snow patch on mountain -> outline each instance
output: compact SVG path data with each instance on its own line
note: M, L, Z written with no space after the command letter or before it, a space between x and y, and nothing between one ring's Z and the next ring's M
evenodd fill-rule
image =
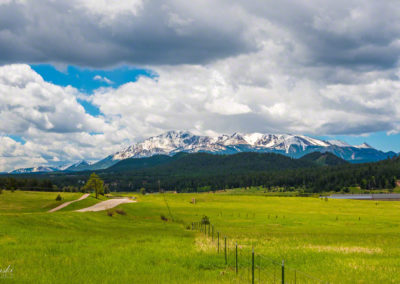
M298 148L304 150L311 146L322 147L327 147L332 145L325 141L301 135L283 134L273 134L251 133L247 134L235 133L231 135L224 134L214 138L206 136L195 135L187 131L170 131L163 134L147 139L142 142L132 145L125 149L112 155L112 160L121 160L133 157L138 158L143 157L147 157L158 154L162 154L171 155L180 152L188 152L192 153L197 152L220 152L229 151L232 147L236 152L241 146L248 150L275 150L287 152L294 151Z
M364 142L363 144L355 146L354 147L361 149L374 149L373 147L368 144Z
M328 140L330 141L326 141L330 144L335 146L344 147L352 147L352 146L345 142L338 140Z
M38 167L24 168L17 169L10 172L12 174L19 174L34 173L47 172L51 172L58 171L58 168L53 167L39 166Z

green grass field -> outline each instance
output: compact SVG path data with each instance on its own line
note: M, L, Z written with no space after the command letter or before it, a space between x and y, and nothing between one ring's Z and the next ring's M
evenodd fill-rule
M71 211L88 204L78 204L59 212L47 213L51 195L54 199L57 194L45 193L5 192L0 197L0 269L11 265L13 272L11 276L0 278L0 283L216 283L248 283L250 272L251 248L254 247L256 268L255 273L256 283L274 283L280 283L280 268L279 264L284 258L286 265L286 283L299 283L319 283L301 273L307 273L311 277L333 283L400 283L400 247L398 243L400 232L399 222L400 202L353 201L349 200L326 200L309 197L274 197L268 196L218 193L214 194L160 194L137 196L139 202L119 206L127 215L114 214L112 218L104 212L80 213ZM217 243L203 233L186 229L192 222L199 221L203 215L207 215L217 231L221 232L221 238L227 235L228 251L228 265L225 265L224 253L217 254ZM234 264L234 242L239 244L239 276L235 277ZM160 214L170 218L165 199L169 205L174 221L161 221ZM189 203L195 197L196 204Z
M41 212L45 212L67 201L78 199L82 194L80 193L64 193L24 191L17 191L13 192L9 191L4 191L0 196L0 213L26 213ZM59 193L63 198L60 202L55 200Z
M65 212L78 210L84 208L89 207L101 201L106 200L107 200L107 198L101 195L98 196L98 199L96 199L94 194L91 194L91 195L81 201L75 202L59 210L61 211L58 212Z

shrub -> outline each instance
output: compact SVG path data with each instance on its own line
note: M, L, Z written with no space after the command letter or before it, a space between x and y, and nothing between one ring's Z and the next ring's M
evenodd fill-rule
M109 210L111 209L107 210L107 215L111 217L114 217L112 216L116 213L115 212L114 210Z
M120 215L126 215L126 212L122 209L116 209L116 213Z
M141 194L144 195L146 194L146 189L145 188L141 188L140 191Z
M166 221L168 221L168 218L163 214L160 215L161 220Z
M59 194L58 194L55 200L57 201L61 201L62 199L61 195Z
M205 215L202 217L201 223L204 224L208 224L206 225L210 224L209 217Z

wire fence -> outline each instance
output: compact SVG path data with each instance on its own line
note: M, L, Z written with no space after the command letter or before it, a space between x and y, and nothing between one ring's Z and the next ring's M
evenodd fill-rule
M191 229L200 233L209 242L211 242L210 246L215 250L216 256L222 258L225 265L225 269L221 274L221 280L229 280L230 283L272 283L276 284L321 283L329 283L329 282L318 278L287 265L284 260L280 261L274 260L256 252L254 249L247 245L240 245L226 236L221 234L208 220L203 218L202 222L192 222Z

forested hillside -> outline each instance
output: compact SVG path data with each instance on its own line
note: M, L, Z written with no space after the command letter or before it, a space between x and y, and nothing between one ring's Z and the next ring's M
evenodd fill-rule
M338 191L357 186L363 189L391 189L395 187L397 177L400 177L400 161L398 157L375 163L359 164L351 164L329 153L312 153L300 159L293 159L282 155L270 153L242 153L231 155L217 155L202 153L192 154L180 153L171 157L162 155L138 159L127 159L118 163L110 169L96 172L105 180L107 189L121 191L136 191L143 187L148 191L158 191L159 187L166 190L175 190L179 192L194 192L252 186L262 186L268 189L279 186L287 190L300 189L309 192ZM18 175L11 175L0 177L0 187L11 189L52 190L60 188L70 191L75 191L81 189L91 172L80 172L78 173L62 173Z
M323 152L325 153L319 152L313 152L311 153L306 155L300 158L300 160L304 161L313 162L319 165L332 166L339 165L348 164L348 162L337 156L329 152Z

